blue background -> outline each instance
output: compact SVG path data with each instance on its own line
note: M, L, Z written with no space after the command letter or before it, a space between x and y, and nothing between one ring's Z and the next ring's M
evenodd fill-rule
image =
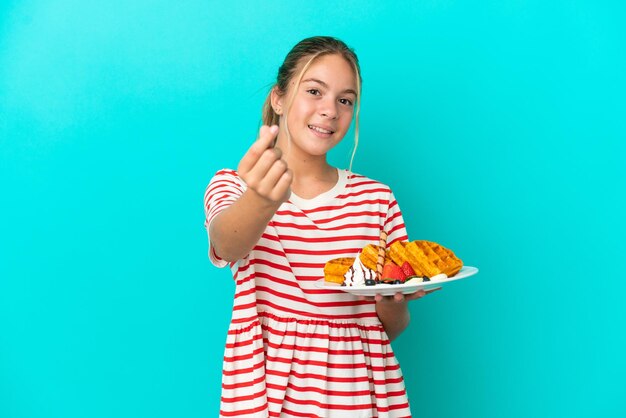
M321 34L339 36L356 49L364 77L360 144L353 170L391 184L403 209L411 239L432 239L452 248L467 264L480 267L480 274L411 304L412 325L394 344L405 375L414 414L420 417L626 417L626 323L624 266L626 37L623 1L418 1L386 6L377 1L318 1L303 5L287 2L4 0L0 14L0 418L200 417L217 416L223 351L234 287L227 270L214 269L208 262L202 193L216 169L235 166L256 135L262 102L286 53L301 38ZM348 166L352 134L330 156L335 165Z

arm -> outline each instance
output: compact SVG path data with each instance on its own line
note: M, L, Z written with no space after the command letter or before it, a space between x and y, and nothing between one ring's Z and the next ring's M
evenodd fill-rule
M396 338L408 327L410 320L410 312L408 308L408 302L412 300L418 299L442 288L436 288L425 291L421 290L409 295L404 295L400 292L396 292L394 296L384 296L377 294L374 299L376 302L376 312L391 342Z
M214 251L221 258L229 262L235 261L245 257L259 240L268 223L280 205L268 202L259 196L253 191L247 190L242 196L229 207L216 216L209 229L209 234Z
M216 216L210 226L209 234L214 251L224 260L231 262L245 257L257 243L269 221L280 206L289 197L292 175L281 155L280 150L270 147L278 131L277 127L262 126L259 138L251 147L239 163L238 174L247 183L247 189L234 203Z
M391 342L402 333L407 327L410 321L410 310L409 312L407 301L402 298L402 300L396 300L397 296L392 297L377 297L376 310L378 316Z

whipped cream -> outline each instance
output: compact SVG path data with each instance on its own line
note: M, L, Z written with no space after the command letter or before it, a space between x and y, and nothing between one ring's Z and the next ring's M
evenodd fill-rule
M344 286L361 286L365 285L365 280L367 279L376 280L376 272L368 268L363 265L360 259L360 253L355 259L354 263L349 269L344 276Z

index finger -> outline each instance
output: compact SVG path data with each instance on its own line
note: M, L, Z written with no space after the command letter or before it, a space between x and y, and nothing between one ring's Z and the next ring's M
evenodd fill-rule
M264 151L271 147L271 143L275 139L278 132L278 126L274 125L270 126L262 125L259 131L259 138L253 143L239 163L238 172L249 172L254 166Z

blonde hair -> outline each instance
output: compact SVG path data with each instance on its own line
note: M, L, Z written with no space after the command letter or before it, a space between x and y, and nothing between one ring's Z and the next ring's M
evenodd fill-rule
M276 114L271 104L271 91L276 88L280 94L285 94L289 89L289 84L296 75L296 71L301 61L308 59L297 77L296 82L284 112L287 113L292 105L298 88L304 74L314 60L322 55L338 54L351 64L354 70L357 87L357 91L355 116L354 145L350 161L349 170L351 171L358 144L359 128L359 120L362 80L357 55L342 41L333 37L322 36L306 38L293 47L286 57L279 69L276 82L270 89L262 109L262 124L267 125L278 125L281 117ZM290 144L291 140L286 117L285 124L287 136Z

